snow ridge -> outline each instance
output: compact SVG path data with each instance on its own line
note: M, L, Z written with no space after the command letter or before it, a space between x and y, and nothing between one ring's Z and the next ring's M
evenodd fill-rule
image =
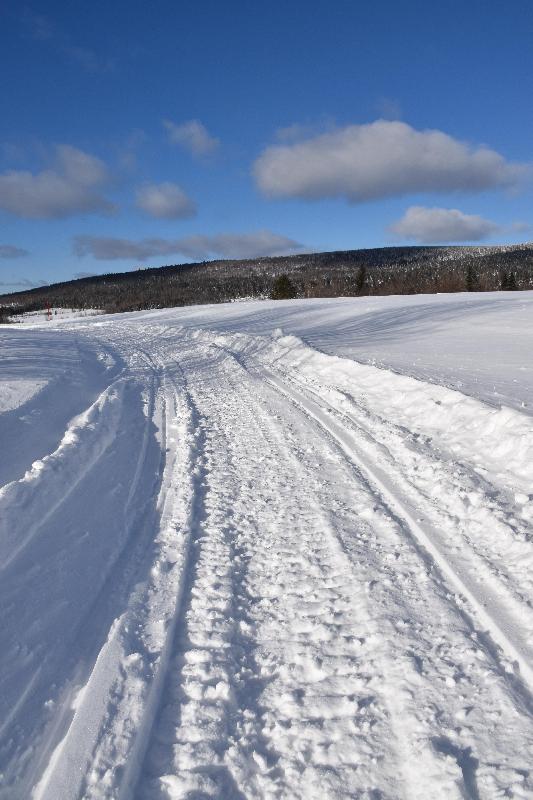
M39 528L69 495L95 463L102 456L114 437L121 409L121 398L125 382L118 380L103 392L89 408L71 421L56 451L40 460L34 462L23 478L6 485L0 489L0 509L2 509L0 527L0 571L6 570L21 551L38 532ZM26 529L21 537L17 521L23 512ZM39 491L41 486L46 486L46 492Z

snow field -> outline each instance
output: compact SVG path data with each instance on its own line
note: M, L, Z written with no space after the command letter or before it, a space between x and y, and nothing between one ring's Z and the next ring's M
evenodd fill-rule
M451 388L436 370L432 383L316 350L283 330L312 325L313 311L295 304L242 304L238 306L145 313L58 325L57 337L76 337L96 398L67 425L55 448L0 492L10 523L0 538L7 559L0 594L7 621L0 644L0 673L5 687L0 749L0 798L253 798L484 799L533 797L533 638L531 417L516 405L500 409ZM315 331L324 323L327 306L316 306ZM26 332L37 347L44 330ZM48 491L55 507L40 514ZM498 310L491 306L491 325L497 328ZM95 388L103 373L108 386Z
M17 408L23 405L37 393L46 385L44 381L15 380L13 381L3 381L0 390L0 414Z
M86 318L100 315L104 313L101 309L74 309L58 307L51 307L49 316L48 309L43 309L15 315L11 318L11 323L19 325L29 325L42 324L44 320L48 324L53 322L66 321L70 321L77 318Z
M530 355L533 347L533 328L531 324L533 292L496 292L430 295L321 299L298 301L271 301L191 307L175 310L139 312L134 317L140 324L159 322L170 328L182 326L187 328L268 336L277 328L300 338L314 350L385 368L430 383L446 386L498 408L502 405L532 415L533 365Z

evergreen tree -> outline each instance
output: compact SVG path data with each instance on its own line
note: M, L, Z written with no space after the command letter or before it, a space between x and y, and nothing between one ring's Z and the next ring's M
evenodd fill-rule
M501 274L500 289L506 291L517 291L518 289L515 273L512 271L508 272L510 273L504 272Z
M507 290L510 291L517 291L518 287L516 281L515 273L511 271L508 276L507 286Z
M479 285L478 277L474 268L472 264L469 264L467 269L466 278L466 288L468 292L478 291Z
M365 266L360 266L355 278L355 286L356 294L360 295L363 291L365 284L367 275Z
M297 293L296 288L290 279L286 274L279 275L274 282L270 297L275 300L288 299L292 299L297 297Z

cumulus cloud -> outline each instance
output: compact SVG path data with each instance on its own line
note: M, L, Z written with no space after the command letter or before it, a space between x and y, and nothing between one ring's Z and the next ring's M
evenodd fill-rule
M205 156L210 154L216 150L220 143L218 139L210 135L205 126L198 120L194 119L185 122L181 124L177 124L169 120L164 120L163 124L167 131L170 142L181 146L195 156Z
M12 245L0 245L0 258L5 259L9 259L20 258L29 255L29 251Z
M157 218L174 219L182 219L194 217L196 213L196 205L177 184L169 182L164 182L159 184L146 184L138 189L136 195L136 203L139 208L149 215Z
M499 225L478 215L468 215L457 209L451 209L432 207L413 206L408 208L402 218L390 227L391 232L402 239L407 239L422 243L435 243L477 241L483 240L489 236L502 230Z
M67 145L56 146L55 162L51 168L35 173L23 170L12 170L0 174L0 209L19 217L41 219L48 219L65 217L80 213L101 212L109 212L113 207L100 193L110 178L104 164L99 158Z
M259 189L268 197L292 197L310 200L343 197L352 203L419 192L479 191L496 187L507 187L515 184L532 169L526 165L507 162L499 153L484 146L474 147L437 130L416 130L406 123L381 119L370 124L349 126L295 143L271 146L264 150L253 165L253 173Z
M217 257L242 259L263 256L288 254L303 250L303 246L290 238L276 234L267 230L263 230L248 234L234 234L196 235L174 239L148 238L140 240L121 239L109 237L79 236L75 237L73 247L75 254L79 256L91 255L98 260L116 260L125 259L143 262L152 258L171 255L179 255L185 258L199 261Z

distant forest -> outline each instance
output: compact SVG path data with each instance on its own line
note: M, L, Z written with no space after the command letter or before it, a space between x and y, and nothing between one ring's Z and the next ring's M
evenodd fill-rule
M533 244L492 247L394 247L258 258L250 260L224 260L151 268L85 278L0 296L0 317L5 321L13 314L42 309L47 305L72 308L97 308L109 312L116 312L197 304L220 303L243 298L290 297L305 298L473 291L514 290L533 289Z

